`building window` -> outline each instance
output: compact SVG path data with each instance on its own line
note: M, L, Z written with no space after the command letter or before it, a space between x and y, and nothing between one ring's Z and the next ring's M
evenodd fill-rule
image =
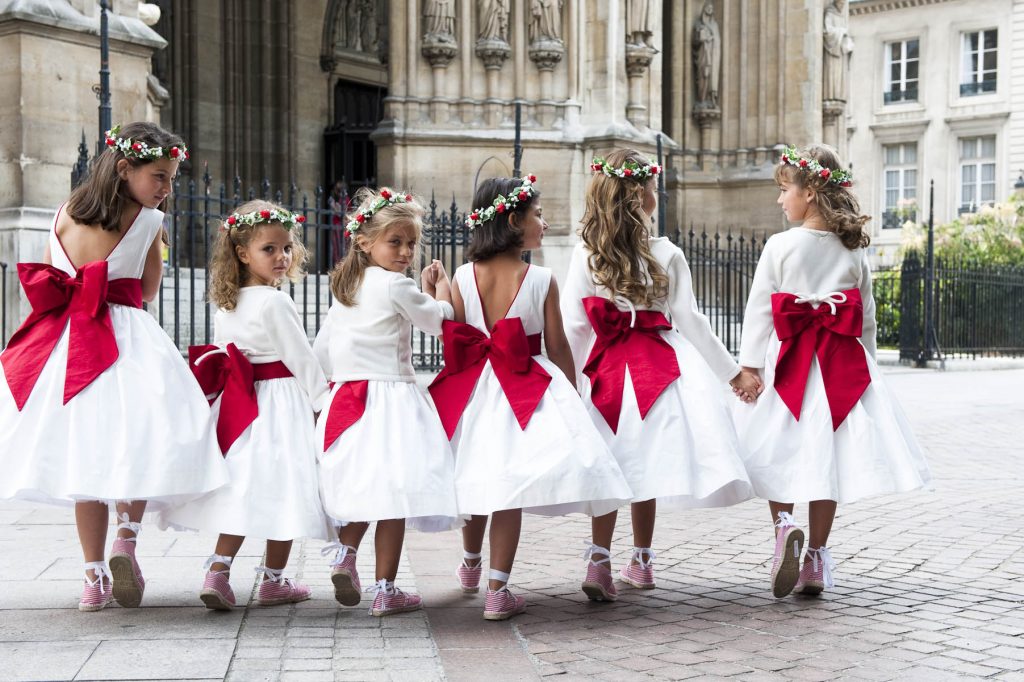
M919 54L919 40L915 38L885 44L886 64L884 102L887 104L918 100Z
M996 28L962 34L962 62L960 92L960 96L970 96L986 93L996 92L997 74L997 53L998 37Z
M884 182L883 195L884 199L882 229L900 228L904 222L917 220L917 146L915 142L883 145L884 168L883 173Z
M995 200L996 172L996 136L976 137L960 138L960 207L958 213L975 212L980 206L993 204Z

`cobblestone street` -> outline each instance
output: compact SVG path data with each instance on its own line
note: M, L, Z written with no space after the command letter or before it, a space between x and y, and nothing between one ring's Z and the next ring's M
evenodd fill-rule
M589 519L527 517L511 585L528 600L527 613L503 624L482 621L482 595L462 596L452 575L461 555L458 534L409 534L398 586L424 594L426 611L384 619L369 617L364 608L337 607L319 542L297 543L290 571L313 587L314 599L290 608L241 608L230 614L208 612L195 596L202 581L202 563L213 547L212 537L143 530L138 550L148 583L144 609L78 613L81 561L71 510L12 503L0 505L0 680L210 679L247 680L399 680L656 679L936 680L978 677L1024 681L1024 401L1021 397L1024 370L953 372L888 368L887 375L928 453L935 478L935 491L867 500L840 508L831 540L838 586L819 598L772 599L767 585L773 534L766 504L756 500L728 509L660 515L654 541L658 590L641 591L622 586L616 604L590 603L579 589ZM249 601L260 544L245 544L231 579L240 602ZM622 513L613 549L615 568L627 559L630 546L628 513ZM358 558L363 577L372 577L372 539ZM806 508L797 507L797 520L806 520Z

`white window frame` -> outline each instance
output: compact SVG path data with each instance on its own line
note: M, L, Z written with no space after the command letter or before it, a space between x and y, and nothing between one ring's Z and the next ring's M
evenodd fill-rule
M882 159L883 165L881 177L882 184L881 193L882 229L895 229L885 227L885 213L903 208L899 205L900 201L912 200L916 203L918 199L918 190L920 151L916 140L907 140L882 143ZM900 160L896 163L890 165L887 161L887 148L898 147ZM890 189L895 189L898 194L897 205L888 206L888 193ZM889 187L888 180L889 172L896 172L898 176L898 181L895 188ZM915 159L912 163L905 160L907 148L913 146ZM913 183L907 182L907 171L911 171L915 174ZM919 213L921 207L917 206L915 210L915 214ZM902 227L902 223L896 227Z
M918 100L920 95L919 91L921 78L921 42L918 36L884 42L884 72L885 94L891 93L897 86L903 92L908 91L907 82L914 83L914 90L918 92L913 99L902 99L896 102L889 102L885 104L896 104L904 102L913 102ZM914 79L906 78L908 62L918 62L918 76ZM918 48L917 52L918 56L914 58L907 58L909 42L917 42ZM893 45L900 45L900 58L898 62L894 62L892 55L892 49ZM895 82L892 78L892 68L894 64L899 62L900 78Z
M997 27L982 29L961 31L961 55L959 84L961 97L996 93L998 88L999 44L999 32ZM995 84L991 91L984 91L979 89L974 92L963 93L962 86L974 85L991 81ZM984 58L987 53L994 53L996 62L995 69L985 70L984 65ZM985 49L985 38L987 33L995 33L996 43L994 48ZM978 50L970 49L970 39L971 35L977 35ZM976 57L977 69L972 68L972 57ZM991 78L985 78L987 74L991 74Z
M998 179L998 137L993 133L988 134L964 135L956 138L957 146L957 174L956 178L958 199L957 210L958 214L966 211L973 212L986 205L994 204L997 199ZM969 199L965 191L964 172L966 167L974 167L974 178L971 184L971 195ZM975 146L975 156L965 159L963 150L964 142L972 141ZM992 156L982 156L982 148L985 139L992 139ZM986 201L981 198L983 185L992 185L992 198ZM992 181L982 181L982 175L986 166L992 166Z

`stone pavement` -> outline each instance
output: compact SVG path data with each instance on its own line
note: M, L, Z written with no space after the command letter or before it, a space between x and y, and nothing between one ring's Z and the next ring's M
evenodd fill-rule
M1024 371L948 372L888 368L887 375L930 456L936 481L935 491L863 501L840 508L831 543L838 565L838 587L819 598L772 599L766 587L772 532L766 505L755 500L729 509L661 515L655 537L658 590L623 589L616 604L589 603L578 589L589 522L582 518L544 519L527 516L512 585L529 600L527 613L505 624L482 621L482 595L464 596L455 589L453 572L460 556L458 535L409 534L399 585L422 592L429 607L423 612L375 620L362 608L336 607L318 542L297 543L290 571L313 586L315 599L293 607L243 608L229 614L207 612L195 597L213 538L144 528L139 548L148 583L144 609L114 608L90 615L77 612L81 560L70 510L15 503L0 503L0 680L216 679L239 680L400 680L659 679L934 680L972 678L1024 680L1024 378ZM240 602L249 602L261 547L246 544L234 568L233 583ZM628 513L621 516L612 552L617 565L628 558ZM373 575L370 537L359 559L362 575Z

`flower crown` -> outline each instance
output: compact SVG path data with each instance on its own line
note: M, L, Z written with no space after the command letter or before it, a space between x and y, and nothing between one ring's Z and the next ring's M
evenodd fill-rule
M790 146L785 148L781 156L780 165L790 165L819 176L829 182L847 188L852 186L852 175L848 170L840 169L831 169L822 165L816 160L810 157L800 155L795 147Z
M621 167L615 168L608 163L605 159L598 157L593 159L590 167L595 173L599 172L609 177L628 178L642 180L661 173L662 169L659 165L651 161L643 165L631 160L627 160Z
M299 225L305 223L306 219L304 215L276 209L263 209L244 214L232 213L225 221L222 227L222 231L227 231L239 224L253 226L263 223L279 223L286 229L290 231Z
M526 202L535 195L534 183L538 180L534 174L527 174L522 180L522 184L510 192L508 196L499 194L493 201L491 206L475 209L466 217L465 224L470 230L494 219L496 214L504 213L510 210L515 210L520 202Z
M397 204L413 202L413 198L411 194L396 194L385 188L380 189L380 198L374 202L368 207L356 213L352 220L349 221L344 230L350 235L354 234L364 222L371 219L376 213L385 207Z
M121 126L120 124L105 132L106 145L121 151L125 157L152 160L161 158L180 159L189 159L190 155L186 145L178 145L167 147L151 147L141 141L134 141L130 138L119 136Z

